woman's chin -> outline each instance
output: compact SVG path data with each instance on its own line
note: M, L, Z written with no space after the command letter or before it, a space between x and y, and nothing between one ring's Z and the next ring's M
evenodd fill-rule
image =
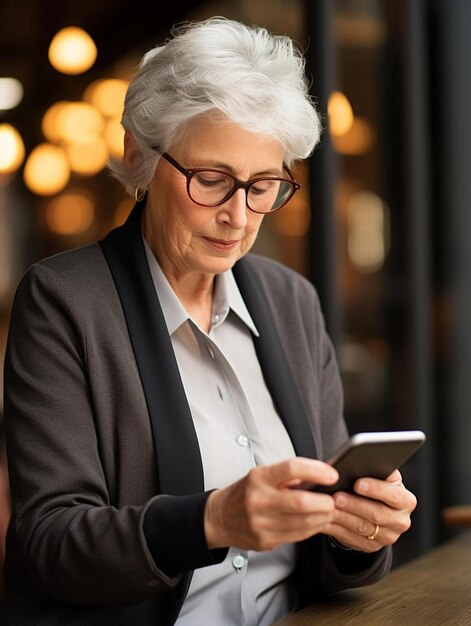
M208 256L205 258L200 260L198 264L202 273L210 274L214 274L214 275L222 273L231 269L237 261L239 259L239 255L235 254L220 256Z

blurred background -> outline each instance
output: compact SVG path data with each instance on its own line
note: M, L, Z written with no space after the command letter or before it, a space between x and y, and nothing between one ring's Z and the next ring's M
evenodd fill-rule
M428 443L404 468L405 482L420 498L412 529L400 542L396 552L396 565L416 556L446 537L439 511L448 504L471 503L471 417L471 247L468 242L471 231L471 177L469 167L471 91L469 74L471 5L467 0L178 0L160 2L121 0L0 0L0 360L3 364L12 297L22 274L29 265L46 256L96 240L124 221L133 203L105 170L108 158L122 153L122 130L119 122L125 90L143 53L164 40L175 22L221 15L292 36L307 54L307 74L325 126L322 141L312 158L296 167L295 175L304 187L285 209L265 219L255 251L282 261L310 278L319 290L328 328L336 346L345 389L345 412L350 431L423 428ZM3 453L0 493L0 539L4 535L9 513L7 479Z

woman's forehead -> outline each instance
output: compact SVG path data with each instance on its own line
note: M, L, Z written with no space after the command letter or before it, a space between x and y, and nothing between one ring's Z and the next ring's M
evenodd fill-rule
M190 121L181 140L168 150L175 158L183 160L186 167L210 167L227 169L236 172L249 168L258 171L281 171L283 166L284 152L282 145L276 140L271 137L249 131L223 117L206 116Z

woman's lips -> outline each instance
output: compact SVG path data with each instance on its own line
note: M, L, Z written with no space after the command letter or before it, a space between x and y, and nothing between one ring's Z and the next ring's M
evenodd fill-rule
M240 240L224 240L216 239L208 237L203 237L204 240L212 247L218 250L223 250L228 251L234 249L238 244Z

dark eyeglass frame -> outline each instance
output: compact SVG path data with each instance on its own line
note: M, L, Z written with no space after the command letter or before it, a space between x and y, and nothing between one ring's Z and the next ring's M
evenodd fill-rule
M244 189L246 196L246 207L253 212L264 215L273 213L284 207L301 187L300 183L296 181L293 175L287 166L283 164L283 168L289 174L290 180L284 178L267 176L254 178L244 182L227 172L212 168L193 168L189 169L185 168L166 152L161 152L161 156L186 177L187 183L186 187L189 198L196 204L200 206L211 207L220 206L234 195L238 189ZM218 173L230 178L234 181L234 186L221 201L213 204L204 204L195 200L190 193L190 182L194 175L204 171ZM248 191L251 186L256 183L265 180L274 180L292 184L292 192L282 204L277 208L266 211L258 211L249 206L248 199Z

